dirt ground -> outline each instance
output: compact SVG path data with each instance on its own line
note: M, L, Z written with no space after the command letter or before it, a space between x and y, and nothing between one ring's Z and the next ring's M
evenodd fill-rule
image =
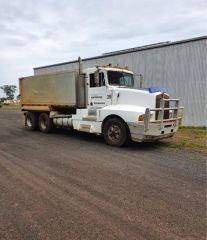
M125 240L136 239L141 240L145 239L150 240L191 240L195 239L202 240L206 239L206 156L187 149L170 148L163 144L133 144L126 148L115 148L105 145L102 137L81 133L66 131L58 131L52 134L43 134L39 132L29 132L24 129L22 113L15 111L0 111L0 240L18 240L87 239L121 239Z

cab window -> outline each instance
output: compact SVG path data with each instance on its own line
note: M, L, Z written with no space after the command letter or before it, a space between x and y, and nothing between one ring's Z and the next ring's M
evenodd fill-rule
M102 72L100 72L98 76L98 78L96 82L95 73L89 75L90 79L90 85L91 89L93 87L98 87L105 86L105 84L104 73Z

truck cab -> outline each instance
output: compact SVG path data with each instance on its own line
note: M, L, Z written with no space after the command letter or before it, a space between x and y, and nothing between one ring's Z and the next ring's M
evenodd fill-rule
M111 105L123 104L128 105L137 105L142 106L144 105L149 106L149 101L143 100L145 101L141 101L142 93L146 96L146 92L142 89L140 92L137 88L134 92L134 77L133 72L129 71L124 68L118 67L111 68L107 67L100 67L98 68L91 68L87 70L85 74L86 78L88 102L88 110L92 109L96 110ZM120 98L121 91L124 96ZM137 97L141 99L133 99ZM134 93L138 93L135 96Z

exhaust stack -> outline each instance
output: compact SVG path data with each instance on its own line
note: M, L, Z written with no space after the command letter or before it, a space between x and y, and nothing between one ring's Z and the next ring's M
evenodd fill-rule
M83 65L81 57L78 58L79 66L79 74L81 75L83 72Z

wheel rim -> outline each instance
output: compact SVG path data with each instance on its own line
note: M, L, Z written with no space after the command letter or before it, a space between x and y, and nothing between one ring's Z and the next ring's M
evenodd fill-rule
M31 118L27 117L26 121L26 125L29 127L32 127L32 123Z
M109 127L108 132L108 137L110 140L110 141L114 142L118 142L120 141L121 133L121 128L120 130L119 126L115 125L113 125Z
M40 122L41 127L42 129L46 129L47 127L47 122L45 118L42 118Z

